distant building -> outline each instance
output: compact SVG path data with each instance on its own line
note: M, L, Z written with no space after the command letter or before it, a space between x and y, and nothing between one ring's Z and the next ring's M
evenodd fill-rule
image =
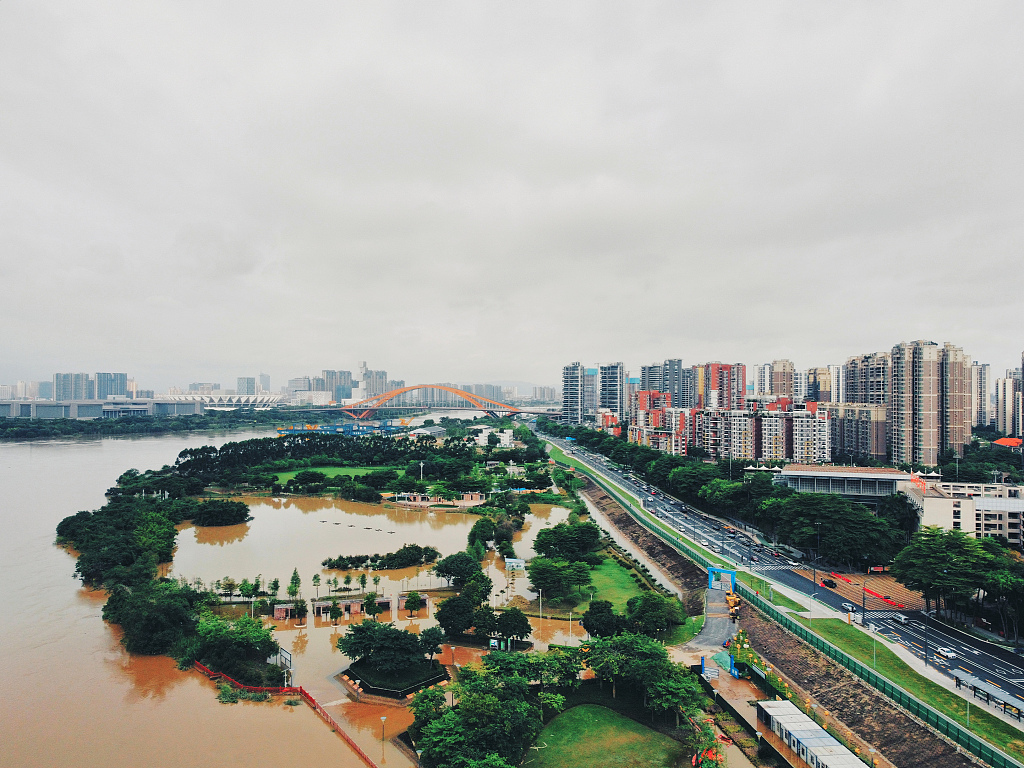
M98 372L95 376L95 395L96 399L104 400L113 397L119 397L124 398L128 396L127 385L127 373L104 373Z
M583 424L585 412L585 379L586 371L580 362L574 362L562 368L562 423L578 425Z
M970 362L963 350L948 343L941 347L930 340L896 344L892 349L889 407L889 443L892 463L911 463L936 466L940 452L950 450L962 457L964 445L970 440Z
M238 377L237 379L236 394L245 396L257 394L256 387L256 377Z
M92 400L96 398L95 381L88 373L56 373L53 378L53 400Z
M881 462L888 461L888 439L886 407L882 405L847 403L821 403L818 408L825 408L829 411L833 457L840 455L866 457Z
M794 377L795 371L794 364L789 360L774 360L771 365L771 394L790 398L794 398Z
M845 385L844 402L878 405L887 405L890 387L891 359L888 353L878 353L850 357L843 366L843 377Z
M599 402L597 407L607 409L621 421L627 419L627 375L622 362L600 365Z
M992 420L992 415L990 411L990 397L991 387L990 370L991 366L974 361L971 367L971 426L976 427L980 426L985 427L989 426Z

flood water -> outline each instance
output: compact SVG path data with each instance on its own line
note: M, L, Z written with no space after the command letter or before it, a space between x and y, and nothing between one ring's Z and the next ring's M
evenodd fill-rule
M169 658L132 656L122 650L117 629L101 621L103 594L83 589L73 574L74 558L53 544L55 526L65 515L104 504L104 492L126 468L158 468L173 461L182 448L253 437L254 433L0 443L0 477L6 497L0 512L0 572L6 592L0 630L0 685L5 694L0 703L0 766L192 766L208 768L270 764L283 768L321 762L345 767L362 765L348 747L307 706L216 702L214 686L196 672L180 672ZM463 549L473 515L398 509L329 499L252 499L253 522L220 530L183 527L171 572L192 579L278 577L285 586L294 567L303 578L303 597L313 597L312 574L344 576L319 566L326 556L394 551L404 543L431 544L446 554ZM408 710L360 705L347 699L334 677L347 663L334 646L344 628L310 617L304 629L282 621L275 634L282 646L295 654L295 681L311 692L377 764L406 768L411 761L381 738L382 715L387 739L404 729L412 719ZM516 541L517 554L528 557L536 531L564 519L565 509L538 506ZM390 594L404 588L439 586L421 572L383 572L380 591ZM433 605L414 616L385 614L379 617L415 631L433 623ZM538 633L541 643L565 641L567 622L545 620ZM499 565L490 562L487 569L495 583L495 605L505 600L511 587ZM513 591L525 594L525 578L518 578Z

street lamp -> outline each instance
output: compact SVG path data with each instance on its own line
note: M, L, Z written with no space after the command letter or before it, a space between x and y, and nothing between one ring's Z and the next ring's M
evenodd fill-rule
M385 737L385 723L387 719L387 717L385 716L381 716L380 719L382 723L382 742L384 741Z

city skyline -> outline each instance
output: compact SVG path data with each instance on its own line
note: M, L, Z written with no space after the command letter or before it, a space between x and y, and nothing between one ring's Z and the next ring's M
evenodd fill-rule
M522 380L551 385L565 360L622 360L630 371L660 358L746 363L788 358L802 367L832 364L912 339L949 339L998 372L1013 365L1022 347L1019 292L1011 286L1024 239L1019 131L1024 83L1005 76L1023 62L1016 34L1024 9L1001 4L785 9L758 7L592 8L585 15L545 5L467 10L324 4L283 19L270 5L149 6L4 3L0 28L1 166L8 182L0 193L0 321L8 329L0 356L0 381L49 377L54 371L127 370L145 386L162 390L182 378L227 381L265 371L279 381L308 369L349 367L365 358L410 380Z

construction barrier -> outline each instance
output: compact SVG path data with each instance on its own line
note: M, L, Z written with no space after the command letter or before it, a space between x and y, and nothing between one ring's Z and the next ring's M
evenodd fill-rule
M301 687L257 687L241 684L223 673L215 672L198 662L194 662L194 667L213 681L222 680L239 689L250 692L256 692L272 694L280 694L297 695L307 704L329 725L370 768L379 768L364 752L313 697Z

